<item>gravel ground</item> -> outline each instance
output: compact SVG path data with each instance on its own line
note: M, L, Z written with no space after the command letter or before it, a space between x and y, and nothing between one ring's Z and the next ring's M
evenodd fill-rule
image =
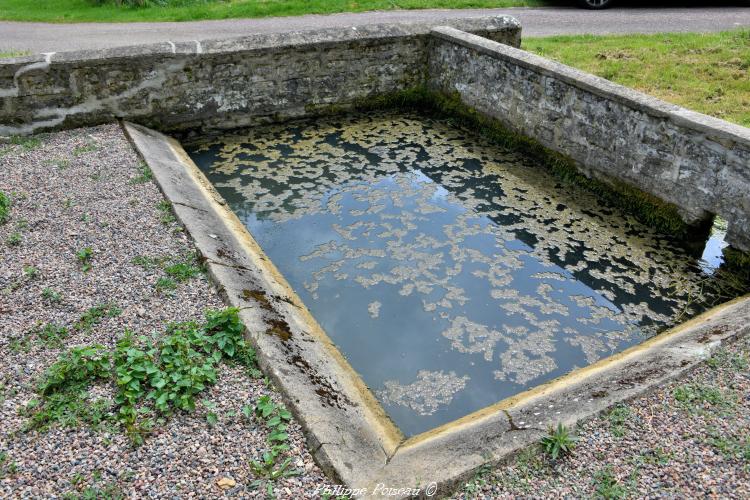
M747 337L722 349L710 360L684 379L678 380L649 395L639 398L581 426L574 432L579 437L573 456L550 463L537 449L524 452L504 466L478 474L454 498L681 498L750 498L750 341Z
M18 413L35 397L35 381L65 348L98 342L111 347L126 327L138 334L158 333L171 321L199 319L207 308L222 307L221 299L203 276L178 285L171 295L157 292L154 285L165 274L158 268L147 270L131 261L136 257L181 256L191 252L191 244L174 222L164 223L158 205L163 199L153 181L134 182L141 173L139 161L116 124L46 135L19 145L0 146L0 191L14 194L10 220L0 227L0 368L0 453L0 496L44 498L95 492L102 497L170 497L265 496L249 487L254 478L247 462L267 450L266 428L240 417L240 409L264 393L279 398L262 380L249 378L240 368L222 365L218 382L204 397L216 405L217 423L210 427L202 404L194 414L178 413L136 449L120 432L56 426L46 432L19 432L27 419ZM497 469L486 469L456 493L455 498L664 497L750 498L750 339L744 339L726 349L692 375L585 424L574 432L579 438L574 456L551 463L536 450L528 450ZM315 486L331 484L312 461L297 424L290 425L291 462L303 474L276 482L276 494L281 498L313 497ZM58 346L40 342L32 332L39 322L71 326L87 308L103 303L116 303L122 314L106 318L89 332L74 332ZM84 273L74 253L88 246L93 250L92 269ZM237 485L223 491L216 482L230 477ZM43 295L45 288L60 294L59 300ZM94 391L106 395L112 389L98 386ZM16 232L18 244L9 244Z
M107 497L120 492L129 497L217 497L223 493L244 496L265 496L249 487L254 478L247 462L268 449L266 428L244 418L239 411L265 393L279 398L262 380L249 378L239 367L222 365L218 382L204 397L216 405L217 424L209 427L202 404L194 414L180 413L155 431L142 446L135 449L121 432L93 431L87 428L53 427L49 432L18 432L27 419L18 413L35 396L35 381L63 350L72 346L96 343L111 347L127 327L139 335L162 331L168 322L202 318L204 310L224 306L217 293L203 276L178 285L171 295L156 292L155 283L166 274L159 268L148 270L131 262L137 256L183 256L192 250L188 239L174 222L162 223L163 212L156 207L164 199L153 181L133 182L140 174L140 162L117 124L46 135L21 145L0 146L0 191L14 194L10 220L0 227L0 368L0 451L8 454L0 466L0 496L45 498L96 491ZM303 474L276 482L277 495L288 498L311 497L316 485L329 484L308 453L298 425L293 423L290 430L292 465ZM115 318L107 318L89 332L72 333L60 347L43 344L31 333L38 322L70 326L90 307L103 303L115 303L123 312ZM74 253L88 246L93 250L92 269L84 273ZM216 482L224 476L235 480L236 487L223 491ZM44 288L61 294L59 302L42 296ZM21 236L19 245L7 244L14 232ZM30 265L39 270L33 277L23 270ZM111 392L106 386L97 390Z

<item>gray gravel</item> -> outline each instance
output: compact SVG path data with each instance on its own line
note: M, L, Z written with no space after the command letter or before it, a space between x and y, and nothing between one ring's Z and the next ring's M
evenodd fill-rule
M195 414L178 414L146 440L145 444L135 450L124 435L80 428L54 428L47 432L18 433L26 419L18 413L35 396L34 384L45 368L55 361L62 349L42 345L26 334L39 322L71 326L87 308L106 302L115 302L123 311L119 317L107 318L89 333L75 333L65 340L63 348L97 342L111 347L126 327L141 335L162 331L168 322L202 318L205 309L224 306L204 276L179 285L172 296L155 293L154 285L164 272L158 269L147 271L131 262L135 256L183 256L192 250L188 240L175 223L162 224L157 206L163 198L153 181L135 185L129 181L139 175L139 160L116 124L42 136L42 144L29 150L21 146L0 146L0 191L15 194L10 221L0 227L0 386L0 450L8 455L0 467L0 496L46 498L98 487L99 491L120 491L129 497L214 497L233 492L242 496L265 496L249 487L254 478L247 462L267 449L265 428L241 416L240 409L265 393L279 398L260 380L251 379L237 367L222 366L218 382L204 397L215 404L219 421L213 428L206 423L206 410L201 404ZM280 497L295 498L311 496L315 486L330 483L312 461L296 423L289 432L293 467L303 470L302 476L280 480L275 488ZM85 247L93 248L92 271L83 273L74 253ZM63 299L57 304L41 297L45 287L61 293ZM233 478L237 486L224 492L215 483L223 477ZM16 231L23 237L20 246L8 246L5 240ZM23 274L23 266L34 266L39 272L35 279ZM109 393L111 388L103 387L96 392Z

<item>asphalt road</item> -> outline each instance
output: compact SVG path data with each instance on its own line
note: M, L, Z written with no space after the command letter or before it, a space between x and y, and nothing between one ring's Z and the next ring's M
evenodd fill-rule
M750 26L750 7L694 7L690 8L625 8L600 11L590 11L573 8L532 8L396 11L381 11L361 13L344 13L325 16L313 15L294 17L187 22L151 23L135 23L59 24L0 22L0 51L11 49L35 52L57 52L84 49L91 49L168 41L184 41L239 37L251 34L350 26L377 23L435 21L451 18L506 14L515 17L522 23L524 36L547 36L561 34L584 34L679 32L708 32Z

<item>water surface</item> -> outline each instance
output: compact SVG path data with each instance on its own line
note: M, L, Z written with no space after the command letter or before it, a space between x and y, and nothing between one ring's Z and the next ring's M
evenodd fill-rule
M379 113L263 127L232 134L188 151L384 406L389 415L407 436L425 431L627 348L701 311L709 300L703 286L719 260L695 261L671 241L616 210L599 204L591 194L559 183L531 160L440 121L417 116Z

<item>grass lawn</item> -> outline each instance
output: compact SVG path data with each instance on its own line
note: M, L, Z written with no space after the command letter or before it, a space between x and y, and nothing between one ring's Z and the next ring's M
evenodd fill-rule
M0 49L0 58L9 58L25 56L32 54L28 51L21 51L10 49Z
M545 5L545 0L150 0L153 5L139 8L117 6L114 1L105 1L99 6L95 0L0 0L0 20L59 22L118 22L141 21L178 21L237 18L252 18L272 16L290 16L308 14L324 14L378 10L444 8L491 8ZM159 2L169 6L158 6Z
M710 34L682 34L583 36L560 36L548 38L529 38L523 40L523 48L539 54L684 107L750 127L750 29Z

